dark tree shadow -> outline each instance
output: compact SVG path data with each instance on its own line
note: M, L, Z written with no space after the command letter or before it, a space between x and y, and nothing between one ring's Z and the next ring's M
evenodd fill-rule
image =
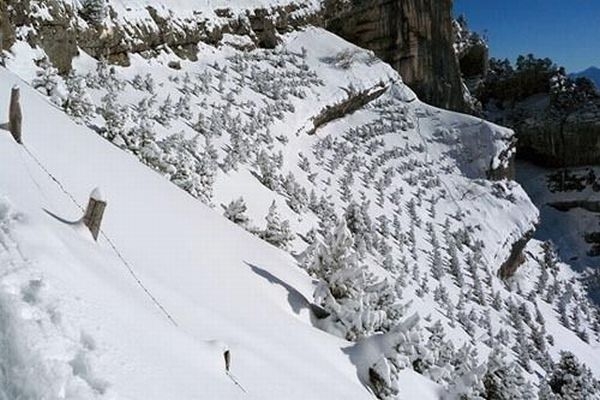
M309 301L305 296L292 286L264 269L250 263L245 262L256 274L273 284L282 286L288 293L287 300L295 313L299 314L302 309L309 309L311 316L317 319L322 319L328 317L329 313L321 307Z
M371 386L370 371L371 367L383 356L384 352L382 348L381 339L384 336L380 334L376 334L371 337L364 338L341 349L343 353L347 356L350 361L356 368L356 375L362 385L371 395L376 396Z
M9 122L4 123L0 124L0 130L10 131L9 126Z
M62 223L69 225L75 226L80 224L81 220L71 221L63 218L44 208L43 211L50 216Z

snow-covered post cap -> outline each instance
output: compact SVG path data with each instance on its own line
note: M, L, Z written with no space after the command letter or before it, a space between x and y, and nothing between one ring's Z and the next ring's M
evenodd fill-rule
M88 228L92 234L94 240L97 240L100 231L102 220L107 203L99 187L97 187L91 192L89 200L88 205L83 218L83 222Z
M90 198L94 199L94 200L106 202L106 200L104 197L103 193L99 187L96 187L92 192L91 191Z

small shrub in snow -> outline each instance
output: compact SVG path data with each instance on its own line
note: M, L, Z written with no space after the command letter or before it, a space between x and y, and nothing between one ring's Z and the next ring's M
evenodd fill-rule
M248 216L246 215L247 207L242 197L232 201L226 206L223 203L221 206L224 210L223 216L233 222L245 229L249 228L250 221Z
M67 93L67 97L63 104L63 107L68 114L76 118L86 120L94 111L94 105L91 98L87 92L87 88L84 77L77 75L75 72L71 71L66 80Z
M273 201L265 218L267 222L266 228L259 234L261 238L275 246L283 249L287 249L289 245L294 239L294 235L291 230L287 220L281 220L275 201Z
M32 86L45 95L48 96L53 103L62 106L64 99L66 96L64 85L61 77L59 76L58 71L52 64L47 57L43 57L40 61L37 62L39 68L36 72L36 76L32 82Z

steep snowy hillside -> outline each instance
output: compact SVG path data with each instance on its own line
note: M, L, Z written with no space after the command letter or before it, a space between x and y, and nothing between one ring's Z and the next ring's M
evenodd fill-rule
M8 363L3 364L6 398L50 386L26 373L32 365L56 390L56 396L148 399L239 398L381 399L494 398L494 393L509 393L511 399L550 398L550 392L598 399L599 352L600 315L574 273L558 260L550 243L528 241L536 227L539 212L511 177L514 142L512 131L476 118L440 110L422 103L390 67L366 52L319 28L309 28L284 34L275 49L240 49L246 37L230 35L217 47L200 43L195 58L180 59L166 47L150 58L128 54L129 66L110 66L81 52L70 75L61 78L39 49L17 40L6 60L7 67L38 90L23 88L24 149L4 135L0 144L2 163L0 189L8 199L2 203L4 298L9 329L2 331ZM81 214L73 199L82 204L97 185L109 200L102 239L96 245L82 226L63 222L77 220ZM9 90L18 78L3 70L0 85L0 102L8 103ZM236 385L224 372L223 350L231 349Z
M294 265L292 258L243 231L87 129L76 126L62 113L51 108L38 94L23 87L23 106L33 118L27 118L26 149L17 145L7 133L0 136L0 149L3 167L0 174L2 233L2 398L112 398L150 399L237 398L369 398L368 391L359 385L354 367L342 350L350 345L311 327L307 299L312 296L311 280ZM77 221L82 213L61 187L83 204L96 184L101 186L109 203L104 227L105 237L95 244L83 226L59 220ZM247 391L246 395L224 374L223 347L232 351L232 371ZM5 71L1 72L0 102L6 102L10 87L20 81ZM128 266L178 324L174 326L130 275ZM36 159L58 180L61 186L41 169Z

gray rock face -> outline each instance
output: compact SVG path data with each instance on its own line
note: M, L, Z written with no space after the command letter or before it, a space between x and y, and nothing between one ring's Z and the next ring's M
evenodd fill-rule
M168 47L180 58L195 60L198 50L198 43L218 44L226 33L249 36L255 47L273 48L278 44L277 35L311 24L319 25L321 18L315 13L307 12L302 2L266 9L247 10L244 15L235 15L228 9L215 10L221 21L220 25L211 24L207 17L199 14L184 20L166 19L149 6L147 9L150 23L134 22L126 25L114 24L109 30L102 24L90 24L83 20L70 1L58 0L46 0L44 4L51 18L35 18L37 4L29 0L0 0L0 33L2 37L1 47L8 50L14 42L16 28L23 26L34 27L26 38L32 46L40 46L46 53L51 61L62 74L70 72L72 58L78 54L78 47L96 58L105 58L112 64L129 65L129 55L135 53L150 57ZM114 11L109 8L109 14L115 18Z
M0 31L3 35L3 48L10 48L14 40L14 28L25 25L37 27L27 38L32 45L40 45L61 73L67 73L71 67L71 61L80 48L96 58L105 57L110 63L129 65L129 54L136 53L150 57L167 46L182 58L195 60L198 42L217 44L228 33L248 36L257 47L273 48L278 42L277 35L311 24L325 27L360 46L372 50L381 58L392 65L423 100L439 107L461 111L469 111L464 95L459 63L453 47L452 0L363 0L350 3L342 0L326 0L321 11L306 12L301 1L284 6L267 9L247 10L244 16L236 15L228 9L214 10L224 21L221 25L208 24L207 16L195 15L192 20L175 21L161 17L154 9L147 8L152 24L144 25L138 22L125 26L117 25L108 30L101 24L85 24L71 2L60 0L49 0L44 3L53 19L35 19L35 1L2 0L0 4Z
M351 5L339 0L331 0L326 3L324 13L327 29L362 47L372 50L381 58L393 66L401 75L406 83L425 101L440 107L461 111L468 110L464 97L459 64L453 47L452 0L372 0L354 1Z
M540 94L527 99L521 103L516 103L514 107L508 107L496 117L496 122L514 128L518 137L517 148L519 157L529 160L539 165L551 167L559 167L595 165L600 163L600 100L591 101L570 115L563 121L549 113L549 96L545 94Z
M533 124L523 124L517 128L519 135L520 149L524 156L542 165L558 167L569 166L596 165L600 163L600 109L596 106L596 111L591 113L583 109L572 115L564 123L550 118L543 118L535 119Z
M0 50L7 50L11 47L14 42L15 34L14 30L14 26L10 23L8 11L8 6L6 2L2 0L0 0Z

